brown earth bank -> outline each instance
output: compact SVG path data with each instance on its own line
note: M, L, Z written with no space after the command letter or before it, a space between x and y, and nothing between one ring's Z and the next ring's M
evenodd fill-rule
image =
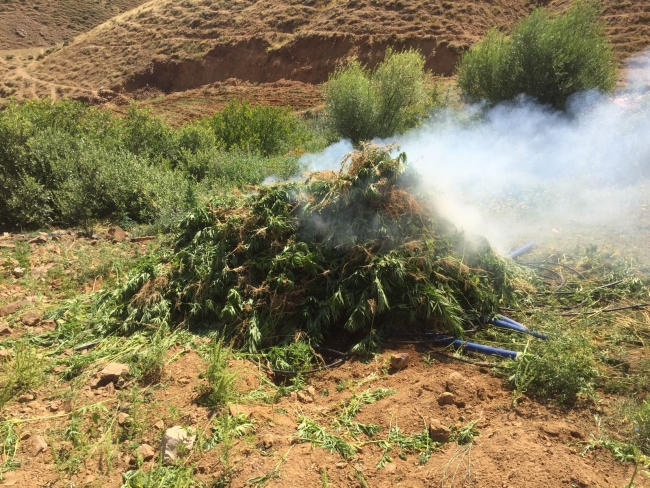
M537 5L544 4L556 13L567 8L568 0L545 2L503 0L467 2L399 0L383 2L376 0L313 0L274 2L267 0L188 0L179 3L168 0L154 0L114 17L100 26L79 35L66 46L60 44L40 53L17 53L12 61L0 66L0 98L73 97L100 103L110 102L97 94L108 87L131 98L132 93L146 91L169 93L193 89L234 78L253 83L266 83L284 80L315 84L323 82L339 62L354 56L371 66L382 60L386 46L419 48L427 58L427 68L438 74L452 74L461 53L481 38L489 28L508 29ZM603 19L620 63L650 46L650 1L603 0Z

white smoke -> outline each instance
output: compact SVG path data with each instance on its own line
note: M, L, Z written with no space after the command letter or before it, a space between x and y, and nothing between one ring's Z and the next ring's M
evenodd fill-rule
M476 106L434 114L426 124L404 135L385 142L396 143L421 175L425 186L431 188L440 212L461 230L486 236L498 250L505 251L525 239L589 227L611 225L616 233L632 225L636 214L645 206L645 178L650 175L650 97L645 94L650 84L650 64L645 56L632 59L628 86L610 97L594 92L581 93L573 97L565 114L523 98L488 109ZM313 169L338 169L345 153L352 149L348 141L339 141L317 156L311 155L309 162Z

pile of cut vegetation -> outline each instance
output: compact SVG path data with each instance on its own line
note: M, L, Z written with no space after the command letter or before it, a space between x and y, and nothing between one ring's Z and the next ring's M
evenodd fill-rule
M314 346L324 344L328 339L346 337L358 353L374 349L389 333L419 330L437 331L459 336L487 316L495 314L498 307L512 305L520 294L514 266L493 252L486 241L471 243L449 223L438 217L415 172L407 165L405 153L393 158L391 148L368 146L347 156L339 172L312 173L304 183L296 182L261 188L256 194L222 196L188 214L180 224L173 252L163 252L141 264L121 288L104 294L100 303L102 332L131 332L140 328L180 325L218 330L226 339L251 352L298 341Z

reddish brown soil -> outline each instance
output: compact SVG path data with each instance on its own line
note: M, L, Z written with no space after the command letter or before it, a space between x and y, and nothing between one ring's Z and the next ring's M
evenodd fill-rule
M392 350L387 350L378 358L368 364L352 361L339 368L310 377L309 384L316 388L316 402L304 405L286 396L274 405L251 404L241 408L250 413L255 425L254 436L237 440L230 455L234 475L232 487L246 486L249 479L269 473L284 454L287 461L280 466L280 476L266 486L281 487L299 483L305 486L320 486L321 472L325 469L332 486L360 486L354 471L361 471L369 487L479 486L484 487L541 487L558 486L600 487L623 486L632 476L633 466L616 463L607 451L597 450L581 456L585 441L599 434L592 415L600 411L601 407L563 411L523 397L516 408L512 404L512 393L504 387L502 380L473 366L455 362L426 365L413 348L401 348L414 358L407 370L385 375L381 369ZM355 393L380 387L395 388L396 394L365 407L356 419L361 422L373 422L382 427L381 439L391 425L398 425L405 434L421 432L430 417L439 419L443 424L461 426L478 419L479 434L470 450L451 443L434 453L426 465L420 467L415 454L402 461L393 451L393 462L382 469L374 468L383 451L374 443L361 444L359 455L346 461L339 456L307 444L295 444L297 414L309 415L326 428L339 408ZM166 428L176 424L207 428L214 413L196 404L200 383L198 375L205 365L195 351L189 351L170 364L162 388L154 389L153 396L143 407L145 429L139 441L156 447L162 433L153 425L163 419ZM112 474L100 474L101 459L87 459L78 473L70 476L56 471L51 451L32 456L32 447L28 438L21 445L19 459L23 465L6 477L5 486L106 486L120 486L122 472L131 469L128 443L118 449ZM6 418L29 418L58 415L51 411L65 385L52 384L36 400L26 405L9 404L3 413ZM204 482L211 482L224 472L216 449L205 453L191 452L189 459ZM104 389L92 390L86 385L77 406L105 401L107 421L113 415L118 398ZM232 367L240 373L238 386L241 393L261 386L259 372L250 362L233 361ZM438 406L437 399L456 372L467 406ZM20 434L47 434L65 428L67 417L27 422L20 426ZM349 387L338 393L336 387L343 380L352 380ZM637 486L650 486L645 476L637 478ZM152 461L144 464L144 470L154 465Z

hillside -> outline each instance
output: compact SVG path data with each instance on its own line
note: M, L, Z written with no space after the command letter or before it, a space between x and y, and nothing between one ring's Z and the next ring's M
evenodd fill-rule
M300 109L320 104L313 85L322 83L340 60L355 56L371 65L381 59L387 46L416 47L426 56L428 69L438 75L451 75L461 53L479 39L492 27L507 29L534 7L538 2L519 0L436 1L422 2L414 0L290 0L281 2L266 0L154 0L114 17L88 32L78 35L67 45L60 44L35 58L19 52L13 60L0 59L0 97L71 97L98 103L124 104L128 98L148 99L180 92L184 101L193 106L196 99L208 100L207 104L212 110L234 96L250 95L253 100L267 101L269 91L273 93L272 103L291 103L297 98ZM620 63L650 45L650 1L604 0L604 20ZM569 4L568 0L545 2L553 11L561 11ZM141 2L123 0L109 4L113 9ZM101 5L108 9L108 4L93 4L97 12ZM281 86L265 86L279 81ZM187 117L197 113L191 108Z
M120 13L130 10L144 2L140 0L59 0L55 2L50 2L43 0L36 0L27 2L18 0L3 0L0 4L0 51L14 49L22 49L34 47L46 47L56 44L90 30L100 24Z

